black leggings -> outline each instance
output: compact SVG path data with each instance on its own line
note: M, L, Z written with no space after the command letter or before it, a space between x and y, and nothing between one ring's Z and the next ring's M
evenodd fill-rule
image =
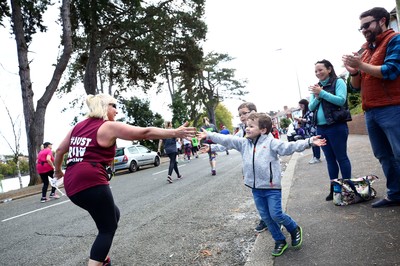
M118 226L118 222L120 217L120 212L114 201L109 185L99 185L82 191L70 197L71 201L78 206L88 211L95 222L99 232L92 246L90 253L90 259L97 261L105 261L111 247L114 235Z
M168 176L172 176L171 175L174 169L178 177L180 176L177 163L176 160L176 158L178 154L177 152L172 152L174 153L168 153L168 156L170 160L168 172Z
M49 180L48 177L49 177L53 178L54 170L51 170L51 171L44 173L39 174L41 178L43 183L42 190L42 198L45 198L46 196L49 184ZM51 192L51 194L54 194L56 189L55 187L52 187Z

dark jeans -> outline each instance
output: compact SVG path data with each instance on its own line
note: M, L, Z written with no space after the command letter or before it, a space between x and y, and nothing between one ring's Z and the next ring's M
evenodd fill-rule
M322 126L318 125L317 130L317 135L321 135L321 138L325 138L327 140L326 145L322 147L327 163L328 172L330 180L337 179L339 175L339 167L343 179L347 179L351 178L351 164L347 154L347 143L349 131L348 128L347 123L336 123L331 125L324 125Z
M92 246L90 253L90 259L97 261L105 261L111 247L114 235L117 229L120 216L120 212L114 201L109 185L101 185L89 188L77 193L70 197L70 199L73 203L89 212L95 223L99 232Z
M382 169L386 177L387 197L392 200L400 201L400 129L399 125L400 113L400 106L398 105L385 107L374 108L365 112L365 116L368 133L374 155L379 161L382 167Z
M313 153L313 157L318 158L316 159L320 159L321 155L321 148L318 146L313 146L312 149Z
M44 173L39 174L41 178L43 183L42 190L42 198L45 198L46 196L49 184L49 180L48 177L49 177L53 178L54 170L51 170L51 171ZM56 188L54 187L52 187L51 192L51 194L55 193Z
M168 176L171 176L174 169L179 178L180 174L178 168L178 166L176 160L178 153L176 152L171 153L167 154L170 160L168 172Z

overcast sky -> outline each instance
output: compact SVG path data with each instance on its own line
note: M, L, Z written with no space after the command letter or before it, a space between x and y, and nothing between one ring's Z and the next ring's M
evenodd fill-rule
M317 60L326 59L332 62L338 75L345 70L341 66L341 55L356 51L366 39L356 30L360 27L359 18L360 13L375 6L385 7L389 12L395 7L395 0L362 0L358 1L340 0L330 1L316 0L292 1L238 0L208 0L206 6L206 21L209 30L204 48L205 52L214 51L220 53L226 53L235 58L228 67L236 69L237 78L250 81L246 89L250 92L246 99L256 104L259 111L265 112L282 110L284 105L295 108L299 99L308 97L308 86L317 82L314 73L314 65ZM35 96L35 103L42 94L53 72L52 66L57 58L60 30L54 22L58 18L57 9L45 14L45 21L49 26L49 31L45 34L36 34L30 47L31 75ZM19 114L22 128L21 147L22 153L27 153L20 86L18 73L15 41L9 33L9 29L0 28L0 80L1 78L0 95L12 113L14 120ZM67 103L67 98L53 99L47 109L45 129L45 141L53 142L56 148L70 127L72 115L60 112ZM0 131L14 145L11 125L3 104L0 100L0 120L2 125ZM165 119L170 119L171 115L164 99L169 99L168 93L156 99L163 104L151 104L154 111L165 114ZM238 123L237 114L238 101L227 101L226 104L235 117L234 123ZM12 153L2 136L0 136L0 155ZM152 99L157 96L151 95Z

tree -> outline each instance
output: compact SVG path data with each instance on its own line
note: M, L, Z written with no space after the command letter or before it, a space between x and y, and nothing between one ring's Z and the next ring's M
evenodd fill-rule
M132 97L128 100L122 99L121 101L122 105L122 110L125 115L125 122L129 124L134 126L147 127L151 126L162 127L164 122L160 114L156 113L155 115L150 109L150 101L143 101L136 97ZM157 148L155 143L159 143L152 140L140 140L144 145L154 150Z
M282 118L280 121L280 126L281 128L286 129L292 122L290 119L286 118Z
M347 89L348 94L347 95L349 109L351 110L352 114L356 114L360 111L362 111L361 106L361 101L362 103L360 92L353 89L350 82L350 77L349 75L346 81Z
M63 88L67 92L71 91L74 85L83 81L86 94L95 94L104 89L103 83L108 84L108 93L117 96L123 91L139 88L146 92L156 81L156 77L165 71L167 66L172 66L174 62L182 65L189 62L187 49L195 48L200 49L189 42L205 38L206 26L200 19L204 11L204 0L188 1L180 0L176 1L167 0L155 4L139 0L131 1L98 1L72 0L72 11L73 38L76 56L70 70L70 78ZM111 87L117 84L117 89L113 92ZM98 88L98 80L102 81Z
M38 31L45 32L46 28L43 23L42 19L42 15L51 3L50 0L11 0L11 13L1 13L0 22L5 17L11 15L11 27L16 40L19 69L20 82L22 94L23 109L25 121L25 128L27 137L29 162L30 178L29 186L38 183L39 179L36 170L36 157L44 136L45 113L48 105L55 91L56 91L62 75L67 65L72 52L72 47L70 17L70 0L63 0L61 8L61 19L63 30L62 39L62 43L64 47L62 54L57 60L53 74L45 91L38 101L35 109L33 101L33 97L34 93L30 75L30 62L28 58L29 46L32 40L34 34ZM3 0L0 3L1 10L7 10L8 7Z
M232 98L236 98L240 99L249 92L243 90L247 81L240 81L235 79L235 69L227 68L220 66L225 63L229 62L234 59L226 54L219 54L214 52L208 54L203 61L203 65L197 76L197 79L195 85L196 86L192 93L188 92L186 96L188 101L192 99L203 104L205 106L210 122L215 123L215 110L219 103L225 99Z
M20 185L20 188L23 188L21 174L19 158L20 152L20 148L21 128L21 123L19 120L19 116L14 120L12 117L10 112L3 99L0 97L5 107L8 116L10 120L14 137L14 145L11 144L4 135L0 132L0 133L12 151L13 153L13 162L15 163L18 176ZM19 125L17 124L19 121Z
M172 98L172 103L170 106L172 110L173 116L171 121L174 128L178 127L188 120L188 112L187 105L180 96L179 93L176 93L171 96Z
M215 111L216 122L215 126L216 125L219 130L222 125L226 126L231 132L233 129L232 121L233 117L233 116L229 110L221 103L219 103Z

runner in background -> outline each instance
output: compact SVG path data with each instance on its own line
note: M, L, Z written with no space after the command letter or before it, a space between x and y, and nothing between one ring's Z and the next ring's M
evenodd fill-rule
M184 160L188 160L186 161L190 162L190 158L192 151L191 140L189 140L185 138L183 139L184 153Z
M217 154L216 152L211 150L212 149L208 149L209 160L211 168L211 173L213 176L216 175L216 158ZM204 117L203 119L204 125L201 127L207 131L212 132L218 132L218 131L215 125L211 123L210 122L208 118L209 117ZM205 144L212 145L210 144L214 144L210 141L205 141Z
M221 134L228 135L230 134L230 131L225 127L227 126L222 126L222 130L220 132ZM229 150L226 150L226 155L229 155Z
M193 137L195 138L192 138L191 143L192 141L192 155L196 158L198 158L198 147L199 143L197 137Z

